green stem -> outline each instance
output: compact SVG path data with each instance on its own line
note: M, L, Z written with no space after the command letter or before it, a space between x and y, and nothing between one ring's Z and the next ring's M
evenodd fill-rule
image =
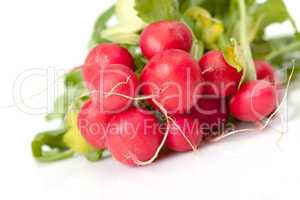
M256 79L256 71L253 60L247 32L247 13L246 9L245 0L239 0L240 18L240 39L242 51L246 66L244 70L243 81L257 80Z
M106 40L105 41L102 37L101 39L100 33L102 30L106 28L107 23L115 13L115 5L114 5L109 8L102 14L99 16L95 23L93 31L90 42L89 41L88 48L90 49L94 47L96 45L102 42L105 42Z
M278 50L271 53L266 56L266 60L269 61L273 60L275 58L280 55L290 51L296 50L296 49L300 48L300 42L296 42L294 43L293 43Z
M67 151L55 152L45 152L44 151L43 156L35 158L40 162L52 162L66 159L71 158L74 154L75 153L71 150L65 150Z
M95 162L101 159L103 155L103 151L105 150L95 150L97 151L90 152L85 154L86 159L92 162Z
M295 21L292 17L293 16L289 15L289 20L294 29L295 33L298 33L299 31L297 25Z
M65 159L69 158L73 156L74 152L68 149L68 148L63 142L63 137L67 130L68 129L62 128L61 129L39 133L33 140L31 146L33 155L36 160L42 162L51 162ZM48 146L51 150L47 151L43 150L43 146Z
M250 42L254 41L256 37L262 22L263 22L265 16L264 15L260 15L254 24L254 25L251 31L250 30L249 38L249 42Z
M187 22L186 22L184 17L181 19L181 23L182 21L190 31L192 34L193 42L192 47L190 53L195 60L199 60L202 56L204 52L204 43L203 45L202 41L199 41L196 35L193 30Z

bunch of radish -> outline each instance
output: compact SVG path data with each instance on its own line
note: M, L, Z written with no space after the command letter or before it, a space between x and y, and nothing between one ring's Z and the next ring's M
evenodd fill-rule
M167 149L177 152L194 151L214 133L222 131L219 125L225 125L230 115L240 121L256 123L266 118L276 110L279 101L276 86L278 79L272 66L265 61L255 61L256 73L257 80L242 81L243 70L239 71L228 63L224 57L224 53L220 50L207 51L199 60L195 60L190 54L193 38L193 34L185 24L179 21L171 20L165 20L150 24L143 31L140 38L140 49L147 62L140 74L135 71L136 67L133 58L127 49L117 44L107 43L100 44L91 50L82 68L83 75L85 84L89 90L89 98L83 105L78 115L78 127L85 140L96 149L107 149L117 161L129 165L146 165L151 163L159 157L161 151Z

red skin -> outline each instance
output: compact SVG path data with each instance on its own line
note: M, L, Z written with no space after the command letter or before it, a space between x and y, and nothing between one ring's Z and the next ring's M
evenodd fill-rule
M200 60L199 63L202 72L202 76L206 82L204 94L214 95L216 97L225 97L230 96L236 92L238 85L241 79L242 73L239 72L234 68L228 64L225 60L222 52L218 51L210 51L203 56Z
M101 69L105 68L111 64L121 64L126 66L133 70L135 69L133 59L127 49L123 48L116 44L112 44L106 43L105 44L101 44L97 46L93 49L91 50L86 59L85 63L83 67L83 75L86 82L87 87L91 90L95 87L94 82L95 78L99 76Z
M284 94L284 91L282 87L280 78L278 74L276 72L272 65L265 61L255 61L255 65L257 73L257 79L260 80L265 80L270 82L276 86L277 90L278 102L281 102L283 98Z
M260 121L264 118L271 114L275 110L277 103L277 97L276 88L270 82L263 80L258 80L254 81L251 81L243 84L240 89L232 98L230 102L230 111L234 117L242 121L251 122L256 122Z
M128 98L117 95L118 94L124 95L133 98L137 95L138 80L136 74L132 70L127 67L123 65L117 64L113 64L100 71L100 76L96 80L98 87L93 90L97 92L92 93L93 100L97 101L99 104L100 111L106 114L110 114L122 112L130 107L133 101L134 100ZM109 92L116 93L107 96Z
M264 61L261 61L257 60L256 62L255 60L255 64L257 75L257 79L260 80L266 80L272 82L270 83L275 83L276 79L275 71L271 64L268 63Z
M126 111L113 116L109 123L109 130L107 136L107 146L113 157L118 161L124 164L128 165L133 166L137 165L135 160L142 161L147 161L153 157L159 146L162 141L163 136L159 130L159 125L156 118L152 113L148 111L135 108L131 108Z
M202 140L203 136L203 133L201 129L201 125L197 119L190 115L178 115L173 117L177 125L176 127L175 123L171 123L168 137L165 144L170 149L177 152L184 152L193 150L193 149L186 139L178 129L177 127L178 126L182 131L191 143L193 147L197 148L200 144Z
M202 90L201 84L202 80L200 69L196 62L191 58L189 54L184 51L180 50L168 50L162 53L157 55L150 60L143 70L140 77L142 94L145 96L152 95L157 95L156 99L170 114L187 113L191 108L197 101L199 95L201 94ZM155 104L150 102L153 106Z
M223 124L225 124L228 118L228 114L226 101L225 99L209 98L200 98L195 106L192 108L191 113L193 116L200 120L203 126L210 129L215 127L219 127Z
M90 144L94 147L98 149L105 149L106 147L105 143L106 139L106 129L108 121L110 118L110 116L105 114L101 113L97 105L92 100L88 100L81 108L81 109L78 115L78 127L80 131L83 136L87 141Z
M192 44L192 33L186 25L181 22L177 21L161 21L150 24L148 27L147 26L141 35L140 45L143 54L146 58L150 59L157 54L169 49L180 49L189 52L191 48Z

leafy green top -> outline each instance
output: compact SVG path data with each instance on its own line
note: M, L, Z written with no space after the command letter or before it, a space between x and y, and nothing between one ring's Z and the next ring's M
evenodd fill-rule
M176 0L135 0L136 5L135 8L138 12L138 16L143 20L148 23L150 23L161 20L169 20L178 19L180 18L179 7L179 2Z

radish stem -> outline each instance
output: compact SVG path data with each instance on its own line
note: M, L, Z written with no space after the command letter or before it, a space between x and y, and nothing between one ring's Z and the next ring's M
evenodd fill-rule
M240 41L243 55L245 64L243 79L243 81L257 80L256 79L256 72L254 64L250 47L249 42L247 31L247 13L246 9L245 0L239 0L240 20Z
M275 58L280 55L289 51L292 51L297 49L300 48L300 42L295 42L297 43L293 43L278 50L273 52L266 56L266 60L269 61L273 60Z

